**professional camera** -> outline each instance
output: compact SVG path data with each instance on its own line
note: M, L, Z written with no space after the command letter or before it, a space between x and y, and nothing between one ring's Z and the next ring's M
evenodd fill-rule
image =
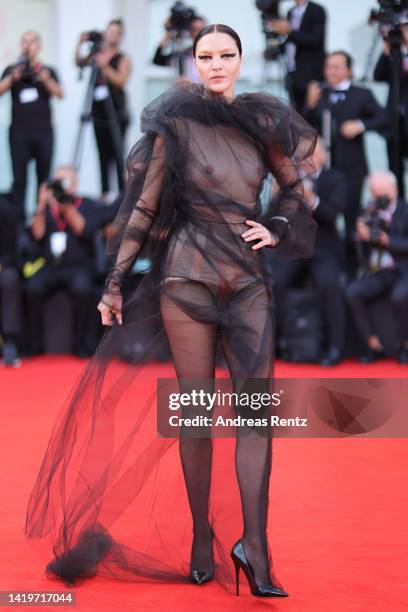
M16 68L22 68L22 73L21 80L28 84L36 84L38 77L38 75L34 68L31 64L29 58L23 53L18 59L15 65Z
M89 55L93 55L100 51L102 47L103 43L104 37L103 33L96 30L92 30L88 32L87 33L87 39L91 44L92 42L92 47L89 53Z
M400 25L408 23L408 0L379 0L380 8L379 10L372 10L370 14L370 22L378 22L380 33L384 39L398 45L401 44L402 37Z
M281 45L283 41L282 37L278 34L272 31L269 24L272 19L279 19L279 4L280 0L256 0L256 8L261 11L262 26L266 39L266 47L264 54L265 59L270 60L277 59L281 51Z
M390 198L383 196L369 203L363 217L364 222L370 229L370 241L376 243L379 239L380 232L388 232L388 225L384 218L380 216L380 213L386 210L390 203Z
M58 202L59 204L63 205L72 204L75 200L75 196L67 192L65 188L63 180L59 179L55 179L47 183L47 188L52 191L54 197Z
M189 32L191 23L196 17L194 9L186 6L183 2L177 1L172 7L170 17L166 29L175 33L176 36L182 36L184 32Z

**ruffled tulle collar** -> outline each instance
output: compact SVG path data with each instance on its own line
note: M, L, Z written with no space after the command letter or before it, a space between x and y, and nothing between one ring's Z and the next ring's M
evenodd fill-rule
M232 106L236 104L240 96L235 96L235 98L231 99L221 94L216 93L208 89L201 83L196 83L188 81L183 81L175 84L173 87L181 93L189 94L198 100L202 100L207 103L218 105L223 105Z

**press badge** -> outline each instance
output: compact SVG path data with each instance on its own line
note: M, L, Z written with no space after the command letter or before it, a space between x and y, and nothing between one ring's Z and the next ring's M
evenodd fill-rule
M50 234L50 248L53 256L57 258L61 256L65 252L67 244L67 233L62 231L57 231L59 232L54 232Z
M94 100L97 101L101 101L109 97L109 91L107 86L105 85L98 85L100 86L95 87L94 94Z
M20 91L19 96L20 102L21 104L25 104L34 102L38 100L39 96L37 88L32 87L30 88L25 88Z

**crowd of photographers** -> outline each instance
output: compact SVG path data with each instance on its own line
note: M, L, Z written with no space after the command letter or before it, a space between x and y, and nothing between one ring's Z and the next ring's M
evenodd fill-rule
M297 0L285 18L280 15L278 0L257 0L266 41L265 62L283 58L286 66L285 83L291 103L321 134L314 156L315 174L304 179L305 199L318 224L315 254L311 260L272 263L277 301L278 353L285 359L319 361L324 365L334 365L350 354L348 335L359 336L360 344L355 351L363 362L372 362L385 355L385 347L373 321L371 309L376 302L387 299L396 338L391 353L402 363L408 363L408 207L404 199L404 159L408 152L405 139L408 111L408 7L386 0L371 18L379 21L385 45L374 70L374 79L389 83L388 105L383 109L369 88L353 84L353 59L346 51L325 52L326 11L312 0ZM112 20L103 34L95 31L80 35L74 60L81 69L91 66L90 118L93 123L100 167L101 195L97 201L77 194L77 176L74 166L60 166L49 176L54 147L50 99L65 96L56 70L40 61L41 39L35 31L23 34L20 59L5 69L0 81L0 94L11 93L12 114L9 136L13 181L10 193L0 196L0 324L3 364L18 367L20 355L36 355L47 349L44 343L46 320L44 307L51 294L61 288L71 300L73 324L72 351L82 358L91 355L103 330L100 325L93 337L88 333L108 264L103 249L124 190L124 142L129 116L125 90L131 71L131 60L121 49L123 21ZM154 65L174 67L178 79L198 80L192 56L192 39L207 21L178 1L165 24L165 33L152 58ZM373 130L386 139L390 169L369 174L363 135ZM27 219L25 208L28 161L35 160L38 188L37 207L31 219ZM309 318L301 326L296 318L296 299L303 300L301 311L306 312L308 290L318 296L318 302L311 302ZM362 205L363 185L367 178L371 199L367 206ZM106 203L113 190L119 195L112 204ZM116 171L116 186L112 182L112 168Z

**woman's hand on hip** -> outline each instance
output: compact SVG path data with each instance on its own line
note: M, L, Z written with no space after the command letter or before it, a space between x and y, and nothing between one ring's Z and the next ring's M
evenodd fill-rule
M279 239L276 235L269 231L266 227L259 223L255 221L251 220L247 220L244 222L252 227L241 235L245 242L256 240L260 240L261 241L251 247L254 251L265 246L274 247L278 245Z

